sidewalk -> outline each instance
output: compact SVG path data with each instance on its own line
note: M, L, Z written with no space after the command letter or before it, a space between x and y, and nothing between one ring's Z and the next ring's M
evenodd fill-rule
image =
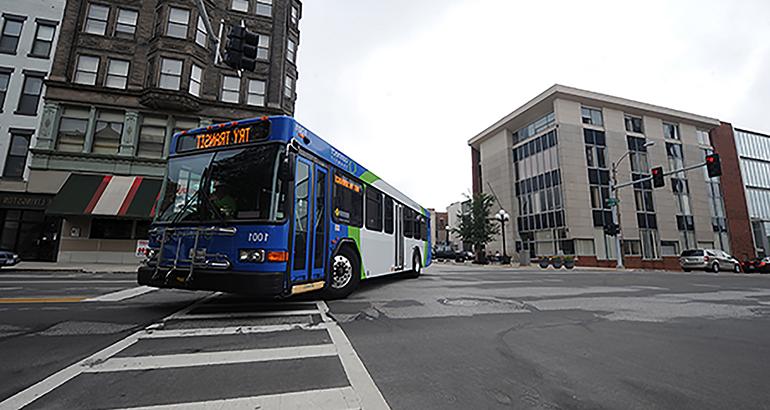
M17 265L12 267L4 267L3 271L50 272L70 272L93 273L136 273L139 264L108 264L86 263L68 263L46 262L21 262Z

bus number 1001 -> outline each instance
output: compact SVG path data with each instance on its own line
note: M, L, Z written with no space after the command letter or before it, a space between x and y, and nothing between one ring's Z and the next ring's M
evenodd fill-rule
M251 242L267 242L269 237L269 234L264 232L253 232L248 234L248 241Z

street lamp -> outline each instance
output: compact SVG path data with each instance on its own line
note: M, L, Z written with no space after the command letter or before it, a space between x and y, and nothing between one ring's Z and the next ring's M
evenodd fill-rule
M449 246L450 240L450 236L451 230L452 228L448 225L445 226L446 235L445 242L447 246Z
M506 248L505 227L505 223L510 220L510 216L505 210L501 209L494 217L501 223L501 227L503 244L503 261L504 263L508 260Z
M620 204L617 191L615 187L618 185L617 176L617 168L621 161L630 155L632 151L629 149L616 161L612 163L611 169L612 171L612 177L610 183L610 191L612 196L614 196L614 204L612 208L613 219L618 228L615 237L615 246L617 265L616 264L617 269L624 269L622 250L622 232L620 228L620 220L621 216L620 211ZM644 143L643 147L646 148L655 145L655 141L649 140Z

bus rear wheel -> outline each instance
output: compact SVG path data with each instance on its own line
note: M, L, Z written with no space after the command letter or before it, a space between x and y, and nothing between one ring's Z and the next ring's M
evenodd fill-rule
M412 278L417 278L421 275L422 267L422 262L419 251L414 251L412 258L412 268L410 272L409 270L408 276Z
M325 293L327 299L339 299L347 297L357 288L360 281L360 267L358 259L352 251L347 248L342 248L332 259L331 263L330 280Z

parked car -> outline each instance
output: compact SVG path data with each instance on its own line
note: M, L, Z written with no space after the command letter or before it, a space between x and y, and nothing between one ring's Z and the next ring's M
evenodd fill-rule
M743 262L743 269L745 273L770 273L770 257L763 258L757 258L749 260Z
M692 249L683 251L680 257L680 266L685 272L689 272L693 270L702 270L714 272L718 272L722 270L737 272L741 272L741 263L735 258L723 251L714 249Z
M18 255L10 251L0 250L0 267L16 266L21 260Z

